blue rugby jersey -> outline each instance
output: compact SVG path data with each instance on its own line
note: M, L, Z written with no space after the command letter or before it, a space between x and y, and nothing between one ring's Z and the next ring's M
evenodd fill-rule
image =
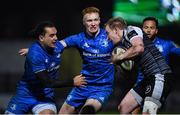
M42 99L45 98L53 98L54 96L53 88L45 88L40 85L40 81L36 78L35 73L37 73L41 71L46 70L48 71L48 74L51 79L57 79L59 75L59 71L58 70L60 66L60 60L61 54L64 48L61 44L60 42L56 42L56 46L54 50L54 54L51 55L47 53L47 51L41 46L39 42L36 42L32 44L32 45L29 49L28 53L26 57L25 66L25 70L24 74L22 78L19 82L17 86L17 95L29 96L41 97Z
M88 83L89 84L99 85L104 84L108 84L112 85L114 80L114 67L110 60L111 56L111 53L114 47L113 42L108 39L106 31L104 29L100 29L100 30L97 36L93 37L84 32L78 33L80 34L73 35L64 39L65 42L68 48L69 47L73 46L76 47L79 51L83 61L83 65L82 67L81 74L83 74L85 76Z
M165 59L168 65L169 63L170 54L175 54L179 56L180 56L180 48L176 47L177 46L173 43L174 42L170 40L166 40L156 37L153 41L153 42L158 49L161 53ZM137 83L141 81L143 79L143 75L140 71L138 74L137 81Z
M175 45L173 41L169 40L165 40L157 37L157 38L153 40L153 42L155 45L165 58L167 63L169 64L169 60L170 54L175 54L179 56L180 56L180 48L179 48Z

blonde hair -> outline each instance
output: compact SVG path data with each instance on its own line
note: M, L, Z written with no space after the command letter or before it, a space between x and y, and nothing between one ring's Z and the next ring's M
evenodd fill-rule
M98 8L94 7L88 7L82 10L82 14L83 16L88 13L96 13L100 14L100 10Z
M106 23L105 26L107 26L111 29L113 29L117 27L121 29L123 29L127 27L126 21L121 17L112 17L114 18L110 18Z

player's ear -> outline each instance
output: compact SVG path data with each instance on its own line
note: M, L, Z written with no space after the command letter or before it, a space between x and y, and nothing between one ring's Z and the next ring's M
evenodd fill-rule
M115 26L114 30L117 35L118 33L118 28L116 27Z
M43 36L41 35L39 35L39 40L42 41L43 40Z
M157 34L158 33L158 29L157 28L155 33Z

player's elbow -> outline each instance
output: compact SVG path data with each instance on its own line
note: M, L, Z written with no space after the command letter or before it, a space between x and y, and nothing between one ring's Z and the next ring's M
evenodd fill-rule
M144 51L144 46L143 45L139 45L135 47L137 48L135 50L138 55L142 54Z
M53 88L53 83L49 82L43 83L45 82L41 83L44 88Z
M141 55L144 51L144 48L145 47L141 46L139 48L139 52Z
M53 88L53 81L51 80L40 79L40 85L45 88Z

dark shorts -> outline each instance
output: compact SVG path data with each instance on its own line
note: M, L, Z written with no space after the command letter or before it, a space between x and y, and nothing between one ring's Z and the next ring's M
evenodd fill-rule
M138 84L132 89L131 88L131 92L136 99L139 104L142 105L144 101L145 98L148 97L152 99L151 101L156 101L155 103L159 105L160 107L162 103L163 104L169 93L171 89L172 85L172 76L173 78L172 74L167 74L163 75L161 74L157 74L152 76L146 77Z

